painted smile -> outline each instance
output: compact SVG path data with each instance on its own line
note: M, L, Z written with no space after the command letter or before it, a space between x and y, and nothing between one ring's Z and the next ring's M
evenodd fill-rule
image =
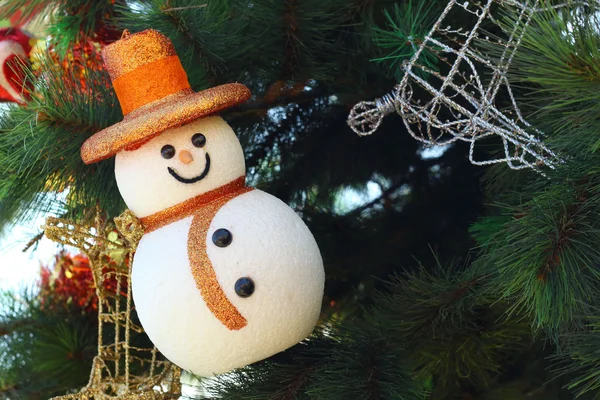
M205 166L203 172L199 175L195 177L191 178L185 178L180 176L170 167L168 167L168 171L174 178L180 182L187 184L191 184L199 181L206 177L209 171L210 167L210 158L208 153L206 153L206 161Z

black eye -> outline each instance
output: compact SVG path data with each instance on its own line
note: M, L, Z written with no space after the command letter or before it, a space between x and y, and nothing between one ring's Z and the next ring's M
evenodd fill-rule
M197 133L193 135L191 140L193 145L196 147L203 147L206 143L206 138L203 134L199 133Z
M161 152L162 157L166 159L171 159L175 154L175 148L171 145L166 145L162 147Z
M244 298L252 295L255 289L255 286L253 280L247 277L243 277L243 278L238 279L235 284L235 291L237 295Z

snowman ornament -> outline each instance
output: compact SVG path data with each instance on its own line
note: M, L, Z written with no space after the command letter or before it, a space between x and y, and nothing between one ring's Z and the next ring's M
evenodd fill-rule
M315 240L303 221L282 201L264 192L245 186L245 168L243 151L233 129L216 113L249 99L251 92L242 84L228 84L197 92L191 90L185 73L170 41L154 29L134 34L124 33L123 38L103 49L103 57L124 115L123 121L96 133L83 144L80 155L87 165L115 156L115 175L119 190L128 207L141 221L145 231L137 249L132 268L133 300L141 323L151 340L165 356L180 367L200 376L211 376L256 362L291 347L311 334L320 314L324 282L323 262Z

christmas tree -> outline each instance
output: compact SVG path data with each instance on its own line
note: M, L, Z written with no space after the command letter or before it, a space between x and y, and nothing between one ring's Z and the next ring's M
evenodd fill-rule
M0 16L10 27L3 34L3 100L12 102L0 111L0 230L10 230L14 223L29 224L42 213L92 229L84 232L109 238L93 245L108 277L99 287L87 257L60 251L54 264L43 268L38 283L27 290L2 292L0 312L0 399L42 399L79 392L89 382L99 340L119 340L120 331L98 328L104 311L96 292L126 303L129 299L127 272L130 262L121 233L111 221L127 209L116 186L114 157L86 166L79 152L85 140L123 119L123 112L100 52L129 32L155 29L171 40L194 92L236 81L248 86L253 97L222 112L244 147L248 184L283 200L301 217L315 237L325 264L325 288L318 326L307 340L267 359L213 378L197 380L199 399L295 399L320 400L375 399L593 399L600 395L600 296L600 186L597 178L600 83L600 25L597 1L482 0L478 2L398 0L216 0L64 1L8 0L0 4ZM148 336L139 330L127 340L136 348L151 348ZM154 374L149 363L133 362L126 368L139 376ZM27 32L27 22L43 21L34 36ZM353 130L372 133L360 138Z

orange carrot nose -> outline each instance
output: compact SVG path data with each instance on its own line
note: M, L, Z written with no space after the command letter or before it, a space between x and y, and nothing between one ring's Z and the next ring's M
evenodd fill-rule
M181 150L179 153L179 160L185 164L187 164L191 163L194 159L192 155L189 151L185 150Z

